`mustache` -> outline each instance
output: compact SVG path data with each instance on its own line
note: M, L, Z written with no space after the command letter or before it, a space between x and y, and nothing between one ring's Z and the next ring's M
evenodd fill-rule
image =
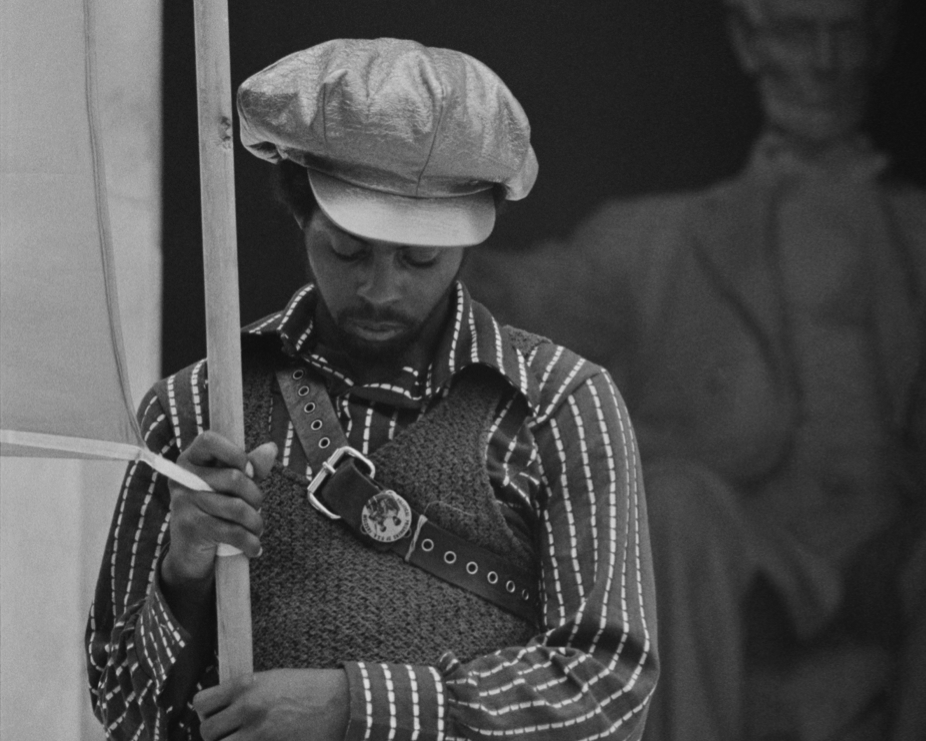
M394 323L406 325L410 325L414 323L413 318L406 315L401 312L390 307L379 308L366 304L354 308L346 309L339 315L339 321L353 320L388 323Z

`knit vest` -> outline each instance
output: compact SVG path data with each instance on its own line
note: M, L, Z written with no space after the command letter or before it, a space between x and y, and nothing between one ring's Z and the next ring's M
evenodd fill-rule
M250 562L255 671L279 667L333 667L344 661L368 661L433 665L450 648L461 661L507 646L524 645L536 629L472 593L446 583L389 552L379 552L361 543L342 522L332 521L314 509L306 499L306 476L277 464L261 485L265 495L262 511L265 524L262 556ZM536 569L532 548L519 539L509 527L490 484L485 462L489 429L505 381L495 372L473 366L456 375L449 393L413 425L368 457L376 463L376 481L400 493L413 507L444 528L509 560L512 564L526 570ZM268 440L273 370L265 356L256 364L252 355L244 370L246 441L248 450Z

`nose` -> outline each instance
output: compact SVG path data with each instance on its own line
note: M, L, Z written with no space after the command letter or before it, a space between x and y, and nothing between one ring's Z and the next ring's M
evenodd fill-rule
M398 301L401 295L403 276L389 250L377 250L372 259L367 262L360 277L357 293L359 297L376 307L388 306Z

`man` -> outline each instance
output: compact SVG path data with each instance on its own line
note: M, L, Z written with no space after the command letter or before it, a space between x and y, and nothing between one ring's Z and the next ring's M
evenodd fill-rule
M140 418L149 446L202 476L218 493L190 491L138 465L130 468L117 506L88 627L89 669L94 708L112 738L296 739L639 738L657 673L654 612L644 501L633 434L619 395L606 371L541 338L498 324L457 279L466 247L483 241L493 228L497 200L523 198L538 172L526 117L510 91L488 68L465 54L387 39L332 41L285 58L245 82L239 92L242 141L255 154L278 164L286 200L301 227L313 279L282 311L244 329L243 339L247 453L209 431L202 361L157 384L140 404ZM213 560L219 543L232 544L251 557L255 674L216 687Z
M645 735L650 739L845 738L926 739L926 604L926 470L926 196L889 175L886 156L874 150L861 131L870 84L891 40L891 4L862 0L729 0L729 25L739 60L757 82L766 126L744 174L705 191L610 203L578 230L572 244L543 249L534 263L520 265L518 286L500 286L514 308L505 318L571 343L609 368L626 396L640 438L653 537L663 671ZM552 313L550 295L562 297Z

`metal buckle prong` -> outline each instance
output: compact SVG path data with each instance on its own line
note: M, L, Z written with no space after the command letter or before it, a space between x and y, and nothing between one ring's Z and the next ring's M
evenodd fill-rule
M338 515L332 512L319 501L315 493L327 479L331 475L335 473L336 467L344 456L348 456L358 460L365 464L368 469L367 476L375 477L375 464L368 458L351 446L343 446L336 449L324 463L307 487L307 496L311 505L328 517L335 520L343 519Z

